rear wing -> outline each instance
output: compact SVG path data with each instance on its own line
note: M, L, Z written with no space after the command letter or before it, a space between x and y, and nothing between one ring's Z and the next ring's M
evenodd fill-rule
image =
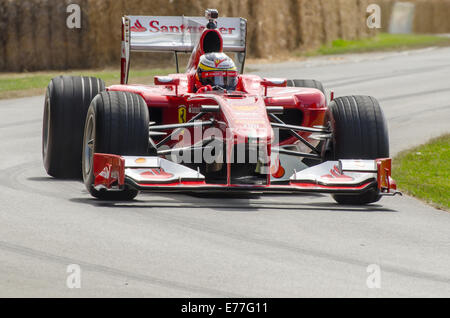
M121 84L126 84L128 81L128 76L130 61L130 52L174 52L177 62L177 72L178 68L177 52L192 52L196 46L203 31L206 27L208 20L204 17L166 16L124 16L122 19L122 37L121 60ZM217 30L221 33L223 40L223 51L236 53L236 61L242 72L245 59L247 23L246 19L240 18L234 18L222 17L217 19Z

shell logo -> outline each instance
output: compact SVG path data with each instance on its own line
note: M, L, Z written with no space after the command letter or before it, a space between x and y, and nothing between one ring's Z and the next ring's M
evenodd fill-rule
M137 158L135 161L135 163L142 164L146 163L146 159L144 158Z

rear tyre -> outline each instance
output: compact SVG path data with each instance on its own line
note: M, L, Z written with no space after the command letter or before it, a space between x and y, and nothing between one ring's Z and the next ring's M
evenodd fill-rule
M138 191L127 186L122 190L118 191L107 191L103 189L100 190L94 189L93 158L94 153L103 153L130 156L140 156L147 155L149 135L149 115L147 105L141 96L127 92L106 91L97 95L93 100L87 114L84 134L83 145L82 169L84 182L87 189L92 196L104 200L131 200L135 198L138 193Z
M287 82L287 86L290 87L300 87L311 88L315 88L319 90L326 96L325 90L322 83L320 81L309 79L294 79L292 80L288 80Z
M59 76L52 79L47 88L45 99L43 119L42 152L44 166L48 174L56 178L81 178L81 159L84 124L88 108L92 100L97 94L105 89L105 84L101 79L90 77Z
M349 96L336 98L328 105L328 110L325 116L325 126L330 127L333 133L332 141L328 144L324 155L326 160L351 159L373 159L389 157L389 141L387 125L381 108L378 102L375 98L368 96ZM343 204L362 205L372 203L377 201L381 198L378 189L373 189L363 194L357 195L333 195L333 197L338 203Z

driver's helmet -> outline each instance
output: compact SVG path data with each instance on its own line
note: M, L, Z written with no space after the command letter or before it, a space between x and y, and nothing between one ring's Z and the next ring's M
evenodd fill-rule
M232 59L223 53L208 53L201 56L199 62L196 75L197 85L197 90L202 86L210 85L214 90L218 89L235 90L238 82L238 73L235 65Z

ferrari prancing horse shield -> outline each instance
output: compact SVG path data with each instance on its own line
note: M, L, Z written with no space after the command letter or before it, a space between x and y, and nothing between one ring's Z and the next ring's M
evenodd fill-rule
M186 106L182 105L178 107L178 119L179 123L186 123L187 119L186 120L187 111Z

